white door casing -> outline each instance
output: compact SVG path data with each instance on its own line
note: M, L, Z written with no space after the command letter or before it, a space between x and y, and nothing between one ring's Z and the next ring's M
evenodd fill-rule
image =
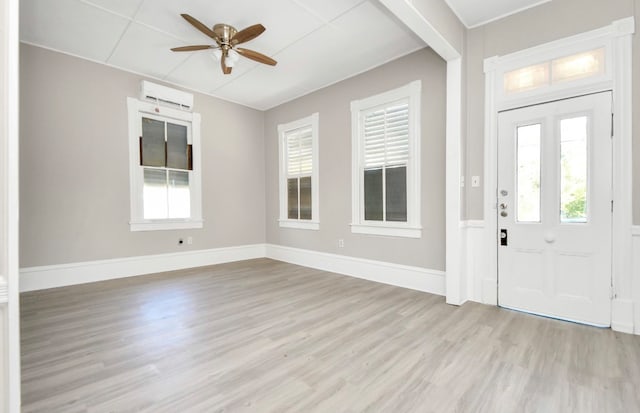
M611 319L610 287L611 283L612 173L611 92L602 92L503 112L498 115L498 197L497 220L499 237L506 235L506 246L499 239L498 254L498 301L501 306L599 326L609 326Z

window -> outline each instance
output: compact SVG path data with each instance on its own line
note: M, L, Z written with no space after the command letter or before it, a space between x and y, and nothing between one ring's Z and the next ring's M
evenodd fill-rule
M200 118L199 114L174 108L160 107L156 104L128 98L130 163L131 214L130 229L134 231L197 228L202 228L200 181Z
M280 227L319 230L318 165L318 112L310 116L290 123L278 125L280 176Z
M599 48L593 50L551 60L511 71L504 74L504 90L508 95L556 85L565 82L569 82L590 77L601 76L605 74L605 63L606 57L605 48Z
M352 119L352 232L358 233L421 238L420 218L420 105L421 81L415 81L407 85L394 90L351 103Z

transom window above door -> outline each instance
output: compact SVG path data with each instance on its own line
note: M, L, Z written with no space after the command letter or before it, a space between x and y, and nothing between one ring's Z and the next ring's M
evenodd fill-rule
M543 88L550 87L587 78L602 76L606 73L606 49L604 47L557 58L543 62L512 70L504 74L503 80L504 84L504 94L512 95Z

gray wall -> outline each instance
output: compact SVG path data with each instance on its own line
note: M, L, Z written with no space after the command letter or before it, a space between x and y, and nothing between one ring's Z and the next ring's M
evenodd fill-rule
M268 243L416 266L439 270L444 270L445 252L445 79L446 71L445 62L430 49L424 49L370 71L267 111L265 117L266 205L266 234ZM422 79L422 138L421 142L422 194L422 216L423 239L412 239L355 234L350 232L351 214L351 121L350 102L404 85L416 79ZM279 213L278 184L278 156L277 125L307 116L319 111L319 131L320 231L280 228L277 221ZM345 239L345 248L338 248L338 239Z
M485 58L509 53L608 25L614 20L635 15L637 23L639 18L640 0L555 0L529 10L468 31L466 42L466 67L468 135L466 141L466 178L468 183L473 175L483 176L484 136L484 83L483 62ZM640 223L640 127L634 124L634 223ZM466 219L483 219L483 187L473 188L466 185ZM640 79L636 75L634 86L634 119L640 119ZM640 40L634 35L634 74L640 73Z
M126 97L137 97L141 77L87 61L23 44L21 48L21 146L20 150L21 224L20 231L21 267L25 267L204 249L264 242L264 175L263 112L258 111L203 95L195 94L194 110L202 114L202 152L203 174L202 181L204 229L171 231L129 232L129 193L127 108ZM193 245L178 245L178 237L193 236Z

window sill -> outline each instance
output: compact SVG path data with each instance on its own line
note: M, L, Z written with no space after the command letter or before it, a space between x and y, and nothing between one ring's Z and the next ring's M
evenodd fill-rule
M410 238L422 238L422 228L418 227L397 226L366 224L351 224L351 229L352 233L360 234L375 235Z
M279 220L279 226L283 228L305 229L310 230L319 230L319 222L315 221L310 221L288 220Z
M199 229L203 228L203 220L158 220L156 221L134 221L130 222L130 231L134 232L143 231L168 230L189 229Z

